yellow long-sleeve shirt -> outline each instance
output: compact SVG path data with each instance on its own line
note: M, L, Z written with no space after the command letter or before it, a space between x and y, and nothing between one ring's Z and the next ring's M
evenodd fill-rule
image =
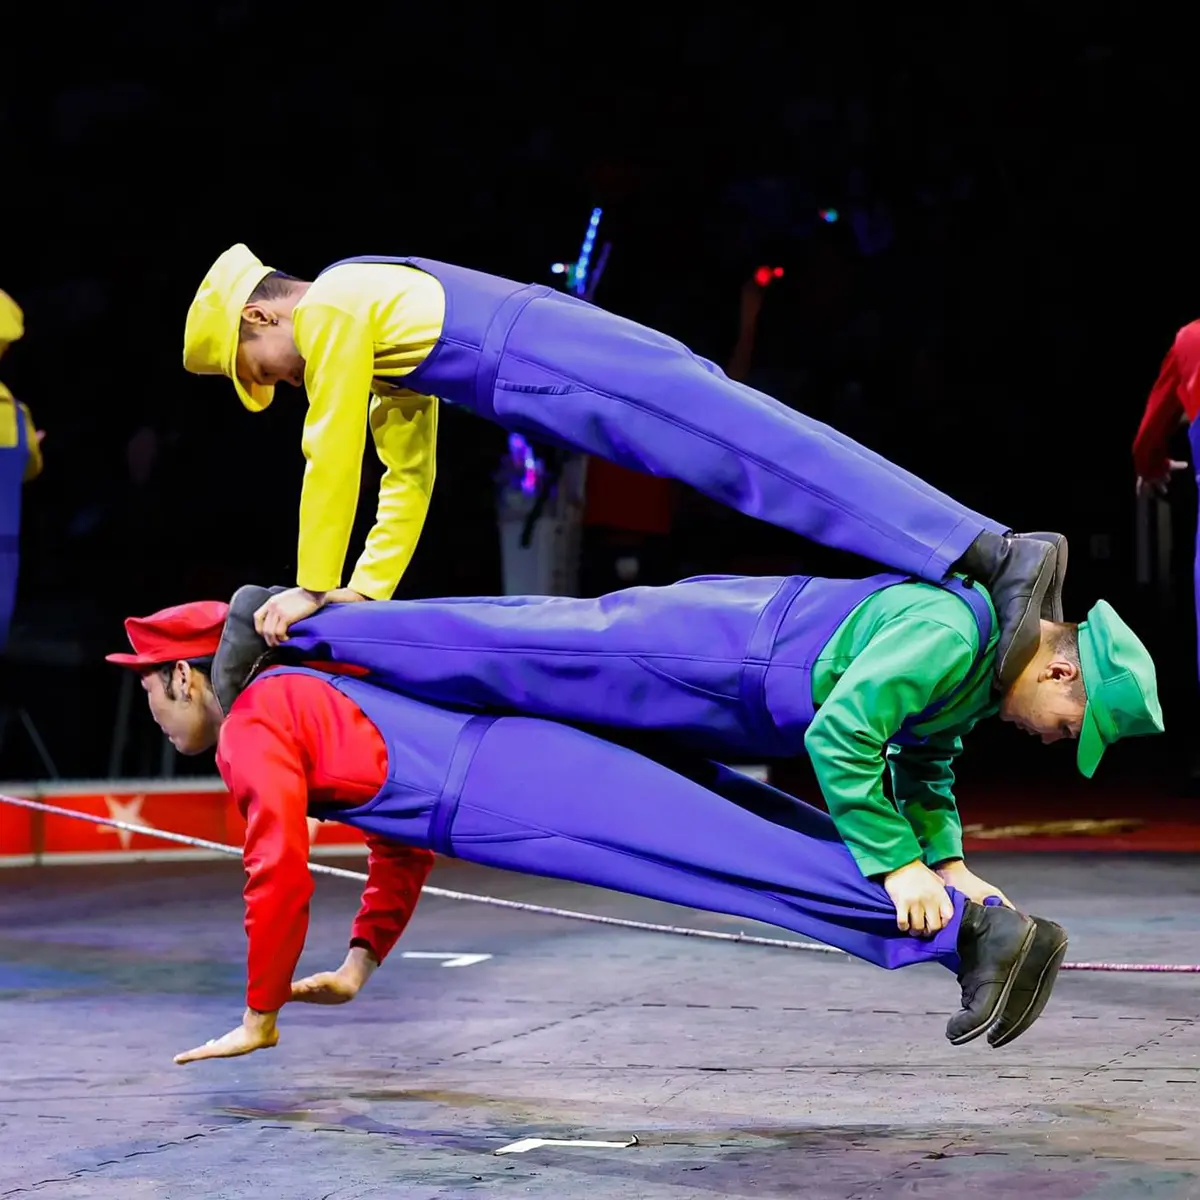
M446 301L440 282L424 272L403 265L351 263L333 268L314 281L293 312L295 342L306 363L305 383L309 404L302 444L307 463L301 499L297 570L297 585L320 593L340 586L359 495L362 459L368 427L385 472L380 489L377 517L348 586L373 599L389 599L410 562L425 520L436 473L437 400L403 388L401 380L423 362L441 335Z
M18 413L25 423L28 454L23 479L27 482L37 477L42 471L43 463L40 445L37 438L35 425L28 408L14 399L11 393L4 385L0 383L0 448L11 448L18 443Z

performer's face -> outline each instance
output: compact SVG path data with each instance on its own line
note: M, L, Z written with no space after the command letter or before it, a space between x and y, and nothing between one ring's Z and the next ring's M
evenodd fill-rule
M305 363L294 342L293 326L290 316L274 314L257 306L248 306L243 313L243 321L237 356L237 373L244 383L271 386L286 383L298 388L303 386Z
M1001 700L1000 717L1047 744L1061 740L1078 738L1087 702L1079 663L1043 645L1034 659L1014 682Z
M142 684L147 696L152 717L178 751L185 755L199 754L216 744L220 723L214 700L205 678L184 662L178 662L172 667L169 681L158 669L142 675Z

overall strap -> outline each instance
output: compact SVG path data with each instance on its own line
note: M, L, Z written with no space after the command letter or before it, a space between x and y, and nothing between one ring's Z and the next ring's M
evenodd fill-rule
M444 787L436 803L430 826L430 846L435 851L449 857L456 857L452 842L452 828L469 769L482 739L497 718L475 716L464 726L454 750Z
M944 696L919 713L905 721L896 739L919 743L925 740L912 733L914 728L928 722L976 683L981 666L985 660L992 634L993 620L992 609L986 597L978 590L960 578L954 577L941 583L942 589L959 597L970 609L975 619L978 632L978 643L974 659L970 668L959 682Z

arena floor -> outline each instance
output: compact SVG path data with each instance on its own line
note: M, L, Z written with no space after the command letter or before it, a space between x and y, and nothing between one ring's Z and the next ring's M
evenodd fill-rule
M393 958L350 1007L287 1009L278 1048L246 1058L174 1067L171 1055L223 1033L240 1019L243 970L239 863L16 869L0 874L0 1197L339 1200L489 1196L656 1200L733 1197L865 1200L869 1197L1200 1197L1200 979L1194 975L1064 974L1045 1017L1011 1048L950 1047L942 1032L957 995L953 977L937 966L890 974L837 957L635 932L427 897ZM1029 909L1061 920L1072 932L1071 960L1200 962L1200 878L1194 856L973 856L973 866ZM732 930L745 924L569 885L456 866L437 870L434 884L628 917ZM357 896L351 882L320 878L304 969L338 964ZM491 956L478 961L399 957L400 951ZM518 1145L525 1139L597 1141L616 1145Z

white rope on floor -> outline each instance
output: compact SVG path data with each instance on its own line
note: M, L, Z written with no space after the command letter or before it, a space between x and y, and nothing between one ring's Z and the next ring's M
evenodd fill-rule
M425 885L421 892L425 895L544 915L653 932L839 955L844 955L843 951L821 944L760 937L741 933L728 933L641 922L462 892ZM53 815L86 821L241 858L241 848L187 835L171 833L118 820L70 810L36 801L0 794L0 802ZM367 874L310 861L311 872L363 882L368 880Z
M424 895L597 924L707 940L741 943L780 949L836 955L848 959L852 957L839 949L819 943L762 937L748 934L713 931L611 917L463 892L426 885L421 891ZM75 811L23 798L0 794L0 802L29 810L92 823L241 858L241 848L188 835L172 833L106 817ZM1098 963L1064 963L1062 970L1144 973L1200 973L1200 965ZM311 872L362 882L367 882L367 874L310 861Z

